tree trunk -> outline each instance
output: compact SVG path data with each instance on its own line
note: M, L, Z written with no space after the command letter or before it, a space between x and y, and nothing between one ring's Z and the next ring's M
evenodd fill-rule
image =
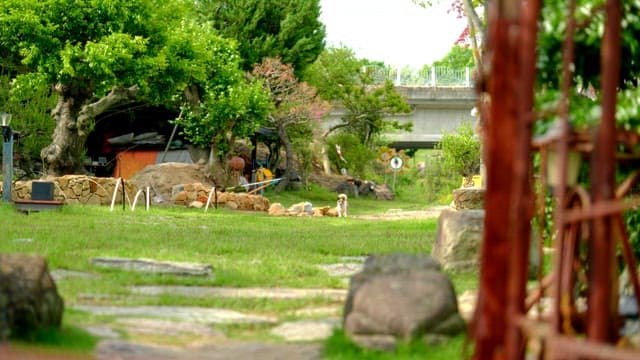
M277 124L277 131L280 139L285 149L285 172L282 179L276 187L276 191L281 191L286 189L290 182L290 180L294 178L294 155L293 146L286 130L286 125L281 123Z
M58 176L66 174L81 174L86 172L83 166L83 157L85 150L85 144L88 136L93 127L93 121L95 117L117 104L134 98L138 90L137 86L126 88L115 88L108 94L96 102L83 105L87 96L69 86L58 84L55 89L58 94L58 101L56 107L51 111L56 123L56 127L52 136L52 143L43 149L41 153L46 171L49 175Z

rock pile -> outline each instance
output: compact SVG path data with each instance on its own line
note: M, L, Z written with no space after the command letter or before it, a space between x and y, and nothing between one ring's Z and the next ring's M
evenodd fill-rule
M311 203L307 202L302 202L293 205L286 209L281 203L275 203L271 205L268 209L268 214L275 216L329 216L338 217L337 211L335 207L326 206L317 208L314 208Z
M207 201L210 201L209 206L216 206L221 205L234 210L263 211L267 211L270 205L269 200L263 196L245 193L224 192L216 190L216 194L211 194L212 188L200 183L195 183L191 184L183 184L175 185L172 190L171 203L178 205L184 205L189 207L200 208L206 205Z

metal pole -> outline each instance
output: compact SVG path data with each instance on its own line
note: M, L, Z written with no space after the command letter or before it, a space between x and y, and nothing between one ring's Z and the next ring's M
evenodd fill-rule
M597 131L594 150L592 156L592 186L591 193L594 205L614 199L615 155L616 134L615 125L616 93L620 75L621 31L621 5L619 0L607 0L605 26L601 50L602 78L602 119ZM617 311L617 295L615 291L617 282L615 255L615 242L612 233L613 220L611 216L594 219L592 223L592 237L589 247L589 286L586 330L588 339L597 342L617 342L618 335L616 319Z
M8 125L2 126L3 148L3 155L2 159L3 169L3 202L11 202L12 198L12 190L13 168L13 135L10 127Z

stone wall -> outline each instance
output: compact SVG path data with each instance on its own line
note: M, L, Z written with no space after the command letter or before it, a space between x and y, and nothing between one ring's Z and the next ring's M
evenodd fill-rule
M54 200L64 201L65 204L80 204L103 205L110 205L111 203L114 190L118 178L95 177L82 175L67 175L60 177L53 177L40 180L16 181L13 186L12 193L12 200L31 200L32 181L46 181L54 183ZM133 199L138 189L133 183L125 181L126 195L128 203L133 203ZM122 193L120 188L115 203L122 204Z

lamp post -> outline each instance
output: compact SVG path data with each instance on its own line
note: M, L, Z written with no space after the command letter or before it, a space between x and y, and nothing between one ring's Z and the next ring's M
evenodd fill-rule
M10 127L11 118L11 114L3 112L0 115L2 131L3 145L2 157L3 181L3 202L11 202L13 171L13 134Z

